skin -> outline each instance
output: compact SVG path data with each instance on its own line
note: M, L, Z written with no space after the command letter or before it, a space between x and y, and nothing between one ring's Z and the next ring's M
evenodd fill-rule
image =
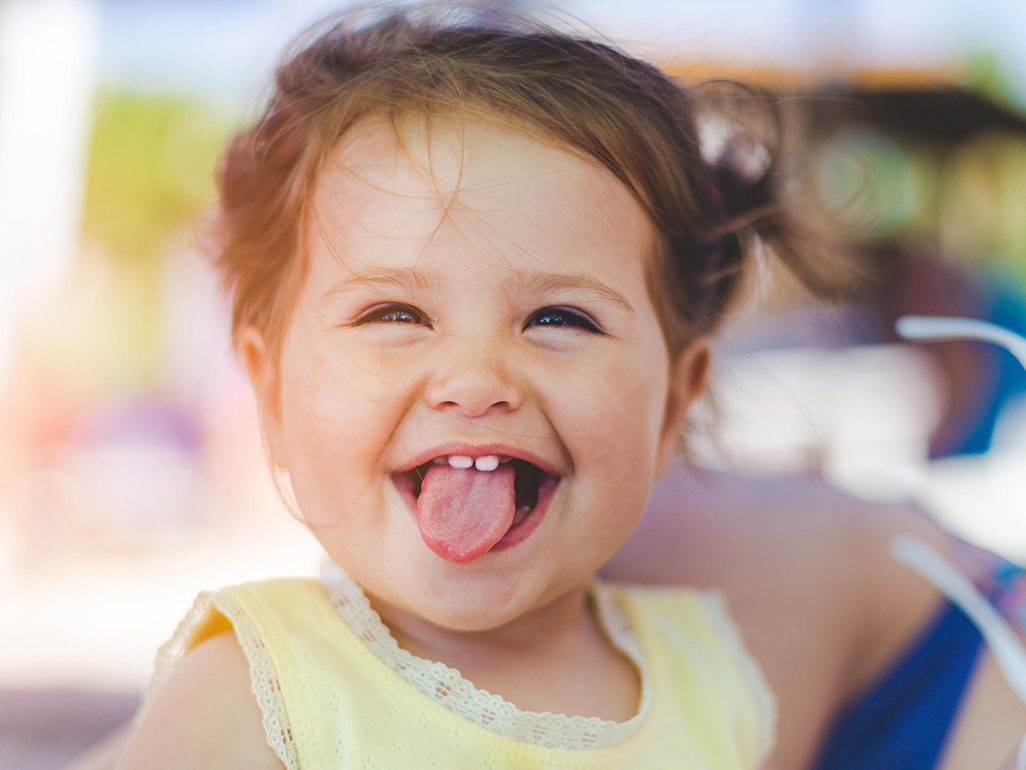
M111 755L90 766L90 770L112 766L122 768L190 768L280 770L283 766L266 742L260 710L252 691L248 663L234 635L220 634L199 645L181 660L128 740L119 758Z
M456 667L479 686L532 710L625 720L636 714L641 686L635 669L605 638L588 607L585 589L597 570L625 541L642 513L650 488L672 457L688 404L703 384L708 353L701 342L671 360L645 278L654 242L653 226L628 190L609 171L564 149L482 122L437 120L406 125L402 147L384 124L367 123L353 130L319 176L307 238L307 271L279 356L271 354L257 329L246 330L242 345L275 462L288 470L299 510L327 553L354 577L401 645L415 654ZM457 565L428 549L418 529L416 512L397 487L396 477L431 458L454 454L526 457L560 480L533 532L518 544ZM258 733L259 721L238 643L218 636L188 655L147 710L120 767L276 766ZM239 741L223 741L227 728Z

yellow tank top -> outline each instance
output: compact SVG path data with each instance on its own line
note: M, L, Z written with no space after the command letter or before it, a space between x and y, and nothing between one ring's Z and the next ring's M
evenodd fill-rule
M172 639L161 650L151 692L166 678L176 661L203 640L231 628L249 660L254 692L263 713L267 741L288 770L369 768L428 770L543 768L641 768L645 770L739 770L759 767L773 745L774 701L754 662L745 651L717 594L687 589L627 587L598 583L591 593L597 616L611 642L636 663L643 683L639 714L625 723L520 710L508 701L479 689L446 665L417 658L398 647L356 584L338 569L329 570L323 580L281 579L232 587L200 596Z

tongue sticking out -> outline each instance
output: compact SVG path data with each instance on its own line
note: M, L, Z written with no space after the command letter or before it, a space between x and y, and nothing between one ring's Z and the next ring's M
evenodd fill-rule
M425 473L417 506L418 523L423 539L430 549L444 559L460 564L467 564L486 552L502 538L512 525L515 514L515 472L512 463L506 463L491 471L479 471L473 468L458 469L443 465L433 465Z

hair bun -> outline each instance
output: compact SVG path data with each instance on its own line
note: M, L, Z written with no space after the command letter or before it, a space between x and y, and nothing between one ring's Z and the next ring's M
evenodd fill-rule
M774 152L745 128L725 119L720 114L705 117L700 126L700 130L703 152L711 168L712 186L711 196L732 231L753 227L758 228L759 221L778 208L778 200L776 158Z

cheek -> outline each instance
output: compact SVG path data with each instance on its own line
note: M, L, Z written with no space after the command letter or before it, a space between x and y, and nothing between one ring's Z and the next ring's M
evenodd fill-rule
M297 345L282 362L282 402L283 420L291 416L297 423L311 423L313 428L320 425L326 432L345 431L360 433L371 431L387 417L389 406L401 400L404 389L402 383L402 367L391 366L378 351L343 345L322 330L318 335L310 333L305 345Z
M574 382L564 386L563 413L568 418L564 424L568 440L578 442L578 451L608 466L612 474L638 477L643 486L648 484L651 477L649 472L656 450L665 410L668 365L665 355L652 345L640 344L628 347L629 355L592 360L589 366L572 374Z
M382 452L403 408L395 378L383 378L358 356L348 355L329 342L320 348L294 352L282 358L281 399L281 435L282 463L290 474L297 503L305 519L313 527L334 525L339 512L365 501L382 459Z
M282 378L281 401L283 431L287 444L295 447L331 441L338 434L362 435L371 430L380 414L380 405L389 401L388 394L371 392L365 379L354 376L354 368L342 365L335 359L316 358L297 362Z

